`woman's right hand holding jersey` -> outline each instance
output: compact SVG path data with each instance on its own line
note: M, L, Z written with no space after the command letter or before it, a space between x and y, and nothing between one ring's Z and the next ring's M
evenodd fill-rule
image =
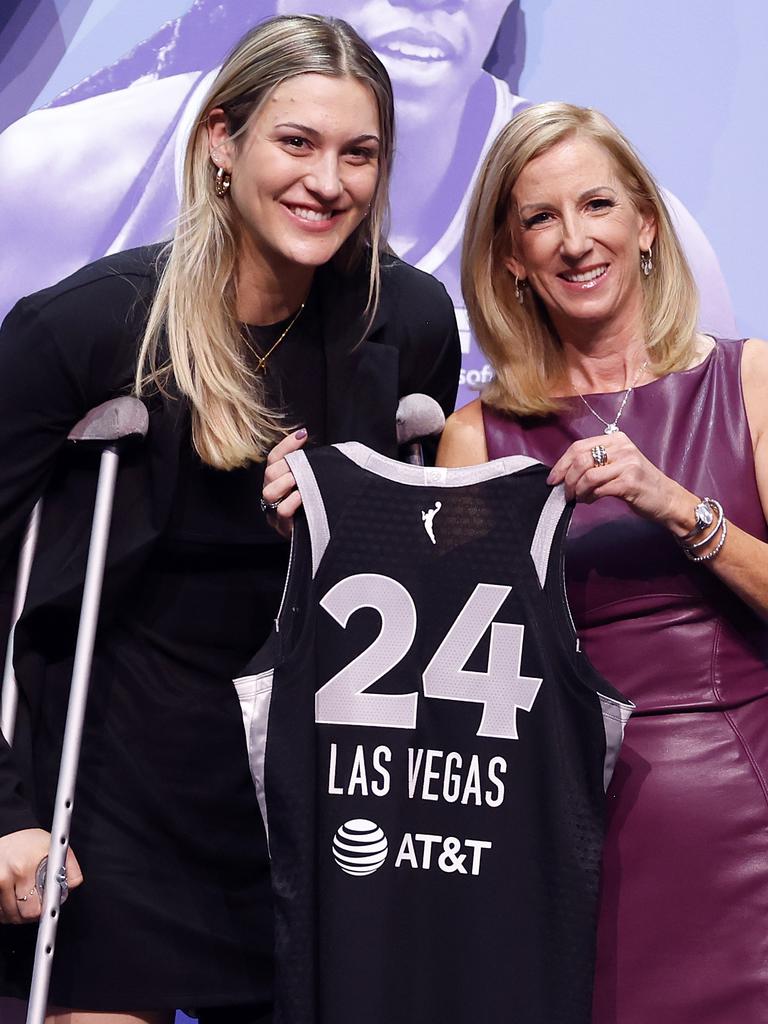
M302 428L284 438L271 450L267 458L262 495L263 506L269 522L281 536L287 539L291 536L294 516L301 504L301 497L296 486L296 482L285 458L287 454L300 449L306 443L307 430Z
M37 889L36 874L41 861L48 855L51 837L44 829L32 828L18 831L0 837L0 923L21 924L38 920L42 909L42 895ZM77 888L83 881L83 875L72 849L67 852L66 868L68 889Z

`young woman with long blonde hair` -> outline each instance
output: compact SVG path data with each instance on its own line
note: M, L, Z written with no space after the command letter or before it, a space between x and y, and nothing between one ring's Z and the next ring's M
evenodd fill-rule
M14 927L40 916L34 870L45 853L87 537L92 467L64 449L67 431L91 406L131 390L149 404L150 428L145 448L128 455L121 468L73 823L69 878L72 894L61 919L51 990L51 1020L71 1024L166 1024L177 1006L197 1007L203 1020L251 1022L269 1019L272 928L265 832L248 769L240 709L230 681L267 634L280 597L287 549L260 511L266 455L304 444L357 439L394 455L396 402L405 392L427 391L451 411L458 377L459 346L452 306L442 286L389 255L386 245L387 192L395 138L392 93L386 70L346 23L313 15L271 18L246 36L226 61L203 103L185 155L183 205L172 244L108 256L48 290L21 300L5 321L0 342L0 563L8 572L25 518L39 494L46 489L39 553L13 652L22 698L14 750L0 743L0 908L3 992L22 995L32 930ZM286 521L294 500L267 500Z

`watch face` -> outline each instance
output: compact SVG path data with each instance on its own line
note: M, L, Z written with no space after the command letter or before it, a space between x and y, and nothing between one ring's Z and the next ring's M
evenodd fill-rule
M704 503L700 503L695 510L695 514L696 522L700 529L704 529L709 526L711 526L714 520L714 514L710 506Z

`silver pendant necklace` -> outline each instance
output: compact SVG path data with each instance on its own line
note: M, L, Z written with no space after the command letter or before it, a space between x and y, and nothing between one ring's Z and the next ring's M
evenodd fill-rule
M611 422L604 419L592 406L587 400L582 393L577 391L579 397L587 408L604 426L603 434L608 435L618 431L620 429L618 425L628 400L637 383L647 368L649 360L646 360L636 373L625 393L615 417Z

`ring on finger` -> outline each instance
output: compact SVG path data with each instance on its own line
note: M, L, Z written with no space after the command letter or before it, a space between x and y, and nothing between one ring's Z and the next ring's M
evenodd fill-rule
M284 495L273 502L266 501L263 496L260 499L260 507L262 512L265 513L276 510L277 508L287 495Z
M608 461L608 454L604 445L600 444L591 447L591 455L595 467L601 467L607 465Z
M25 903L32 897L37 894L37 887L33 886L31 890L25 895L20 897L18 896L15 897L17 902L21 903Z

